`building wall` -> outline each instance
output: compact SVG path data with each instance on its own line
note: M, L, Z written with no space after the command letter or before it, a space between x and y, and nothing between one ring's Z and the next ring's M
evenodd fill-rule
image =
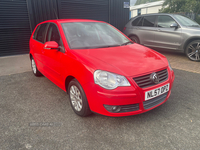
M134 17L138 15L138 9L141 9L141 14L157 13L160 11L158 10L162 8L162 4L164 3L164 0L161 1L153 2L139 5L133 6L130 7L131 15L131 17Z
M111 24L120 30L122 30L127 22L129 21L129 9L123 7L124 2L130 2L130 0L0 0L0 13L1 11L0 20L0 57L3 56L13 55L20 54L24 54L29 52L29 40L32 32L37 24L43 21L52 19L71 18L78 18L99 20L107 22Z
M131 10L131 18L137 16L137 10L133 10L132 12Z
M146 14L147 10L147 8L143 8L142 10L141 8L141 15L144 14Z
M57 0L26 0L27 4L28 11L29 13L30 23L31 31L33 31L36 25L41 22L47 20L53 19L57 19L59 17L58 15Z
M162 8L162 6L156 6L154 7L150 7L148 8L148 12L146 13L158 13L160 11L158 10Z
M57 0L58 2L59 19L60 18L72 18L91 19L98 20L107 22L114 26L120 30L122 30L127 22L129 21L129 9L127 8L123 8L124 1L125 2L130 2L130 0L84 0Z
M1 56L14 55L28 53L29 51L29 40L31 33L29 21L28 9L27 8L26 0L0 0L0 58Z
M160 11L158 10L162 8L162 6L155 6L153 7L141 8L141 14L146 14L153 13L157 13ZM137 16L138 10L139 9L134 9L136 10L132 10L131 13L131 17L133 17Z
M109 0L110 5L109 8L110 12L109 10L109 23L114 26L118 29L122 31L125 25L126 25L130 18L129 17L130 12L129 8L123 8L124 1L125 2L129 2L130 4L130 0Z

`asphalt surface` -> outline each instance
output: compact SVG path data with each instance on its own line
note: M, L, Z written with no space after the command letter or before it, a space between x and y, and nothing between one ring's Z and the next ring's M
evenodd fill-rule
M76 115L71 108L67 94L45 77L36 77L30 72L21 73L9 75L0 76L0 150L24 150L28 149L39 150L55 150L82 149L93 150L98 149L143 150L159 150L163 149L170 150L175 149L196 150L200 150L200 74L174 69L176 77L170 98L166 103L146 113L134 116L115 118L94 114L88 117L83 118Z

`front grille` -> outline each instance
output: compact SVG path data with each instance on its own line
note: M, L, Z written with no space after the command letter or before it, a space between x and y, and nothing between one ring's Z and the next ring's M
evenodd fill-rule
M155 98L151 99L147 101L144 101L143 104L144 109L149 109L161 103L166 99L168 93L169 92L165 93Z
M128 112L135 111L139 110L139 104L132 104L130 105L121 105L121 109L119 113L124 112Z
M154 85L156 84L152 82L150 78L150 75L152 74L148 74L148 75L141 76L139 77L133 78L136 83L137 83L139 87L144 88L149 87ZM156 72L159 78L159 83L163 82L168 79L168 73L167 69L166 69Z

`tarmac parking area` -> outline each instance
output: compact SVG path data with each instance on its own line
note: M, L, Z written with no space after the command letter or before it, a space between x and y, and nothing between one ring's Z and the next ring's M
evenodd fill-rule
M169 60L172 67L173 68L186 71L197 73L200 73L200 62L196 62L189 60L185 54L184 53L174 52L158 51L161 53L166 56L168 60Z
M94 114L88 117L83 118L76 115L71 108L67 94L46 78L44 77L35 77L32 73L30 67L30 62L27 55L21 55L11 58L0 58L0 146L0 150L22 150L29 149L48 150L89 149L93 150L106 149L133 150L148 150L163 149L167 150L178 149L186 149L199 150L200 148L200 94L200 73L199 62L193 62L183 55L179 53L162 52L169 60L174 70L176 77L170 98L166 103L146 113L134 116L115 118Z

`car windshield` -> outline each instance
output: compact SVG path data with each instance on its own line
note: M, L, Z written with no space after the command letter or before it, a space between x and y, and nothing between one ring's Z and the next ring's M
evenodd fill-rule
M186 17L179 15L174 15L174 16L182 26L193 27L200 27L200 25L194 21Z
M73 49L87 49L98 48L113 47L125 45L133 43L122 34L108 24L107 23L93 22L73 22L71 23L62 23L62 26L68 43L70 48Z

